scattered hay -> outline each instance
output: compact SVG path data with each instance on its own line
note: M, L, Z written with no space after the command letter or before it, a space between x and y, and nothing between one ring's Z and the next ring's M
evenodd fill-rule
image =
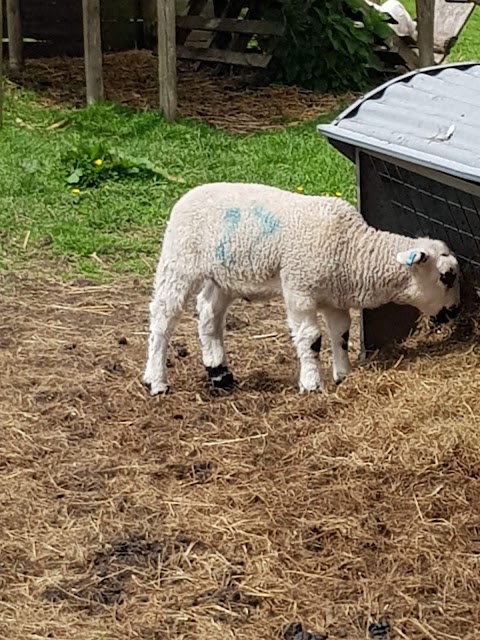
M285 86L252 86L249 74L218 76L206 67L195 71L190 63L180 63L178 71L179 114L183 116L193 118L233 133L252 133L256 131L277 130L316 118L353 101L356 94L348 93L336 96L316 93ZM158 109L157 67L154 56L149 51L131 51L104 55L104 81L106 98L114 102L138 108ZM85 104L84 58L28 59L22 82L40 92L48 106L60 103L67 103L80 108Z
M170 354L172 395L161 399L146 398L139 380L145 356L145 330L149 283L125 279L114 285L91 286L87 281L64 285L45 279L3 275L0 323L0 423L1 561L0 636L6 640L55 638L82 640L97 638L156 640L166 639L280 638L282 631L304 638L377 638L474 640L480 615L480 402L478 310L464 317L447 341L444 334L420 335L374 361L363 363L339 389L329 386L327 395L298 395L295 388L295 364L280 304L233 306L227 345L240 388L231 395L213 395L205 388L191 314L183 321Z

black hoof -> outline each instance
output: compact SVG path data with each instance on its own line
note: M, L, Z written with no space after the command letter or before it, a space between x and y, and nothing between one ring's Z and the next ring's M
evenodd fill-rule
M149 382L143 382L143 385L146 391L152 396L157 395L161 395L165 396L166 395L170 392L170 388L168 385L164 385L157 393L152 393L152 384Z
M230 390L234 387L235 381L232 373L228 369L225 365L220 365L216 367L207 367L207 372L209 381L212 386L217 389Z

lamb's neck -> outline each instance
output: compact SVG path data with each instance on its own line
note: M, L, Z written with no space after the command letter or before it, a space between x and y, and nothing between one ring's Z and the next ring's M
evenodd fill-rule
M396 254L400 251L407 250L411 247L414 240L398 235L368 227L363 232L356 235L355 241L351 243L350 259L348 263L350 272L349 274L353 289L356 293L358 307L367 308L374 308L390 302L404 304L408 302L412 284L411 273L396 261Z

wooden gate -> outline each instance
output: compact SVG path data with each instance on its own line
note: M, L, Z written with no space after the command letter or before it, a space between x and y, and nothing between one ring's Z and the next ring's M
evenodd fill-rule
M209 0L190 0L186 14L177 17L177 56L180 58L257 67L267 67L272 54L256 46L256 37L262 38L282 35L284 31L283 25L268 22L260 19L260 3L255 0L213 0L214 17L202 17ZM201 46L195 45L195 39L199 40L199 31Z

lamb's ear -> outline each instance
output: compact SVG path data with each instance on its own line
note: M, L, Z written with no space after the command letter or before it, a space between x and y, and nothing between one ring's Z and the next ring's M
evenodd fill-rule
M396 257L397 262L403 265L410 266L420 263L425 263L429 257L427 252L419 249L412 249L405 251L399 252Z

